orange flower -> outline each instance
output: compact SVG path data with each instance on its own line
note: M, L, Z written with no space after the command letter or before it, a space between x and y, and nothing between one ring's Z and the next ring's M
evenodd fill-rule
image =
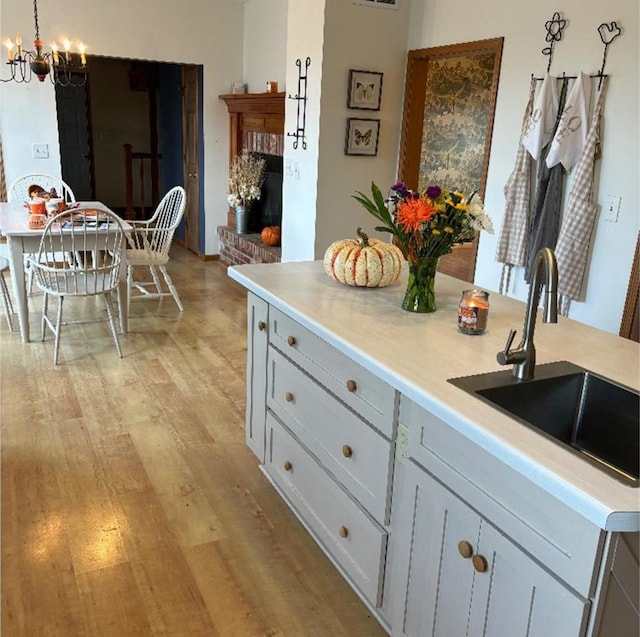
M401 202L396 210L396 223L400 226L407 232L419 232L421 229L421 224L430 220L436 214L436 210L431 201L423 198L417 199L411 198Z

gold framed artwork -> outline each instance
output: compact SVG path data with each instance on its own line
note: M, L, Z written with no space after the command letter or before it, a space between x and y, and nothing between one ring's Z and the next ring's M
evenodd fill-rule
M485 192L503 43L503 37L484 40L409 51L398 176L411 188L418 189L433 185L470 192L477 191L482 198ZM473 281L478 238L474 242L455 248L453 253L442 258L439 270L468 281Z

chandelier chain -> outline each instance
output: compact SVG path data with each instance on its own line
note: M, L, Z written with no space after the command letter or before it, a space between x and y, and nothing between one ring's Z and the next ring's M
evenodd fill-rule
M40 39L39 28L38 13L37 0L33 0L34 11L35 33L35 39L38 40Z

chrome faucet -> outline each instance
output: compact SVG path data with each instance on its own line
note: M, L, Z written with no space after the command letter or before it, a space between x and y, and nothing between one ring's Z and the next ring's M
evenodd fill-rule
M535 348L533 340L537 315L537 311L541 295L543 270L546 277L544 281L545 289L543 316L543 323L557 323L557 283L558 275L556 258L553 251L549 248L542 248L535 257L526 310L522 339L520 343L515 349L510 349L517 331L513 329L509 333L504 350L497 354L497 360L500 365L506 365L513 364L513 377L522 380L529 380L534 377L535 361Z

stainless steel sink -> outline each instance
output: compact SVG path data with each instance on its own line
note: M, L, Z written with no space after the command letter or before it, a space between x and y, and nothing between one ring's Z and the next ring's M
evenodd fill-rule
M629 485L637 488L640 484L640 394L567 361L536 366L534 380L517 380L508 370L459 378L449 379L451 383L513 417L585 458Z

